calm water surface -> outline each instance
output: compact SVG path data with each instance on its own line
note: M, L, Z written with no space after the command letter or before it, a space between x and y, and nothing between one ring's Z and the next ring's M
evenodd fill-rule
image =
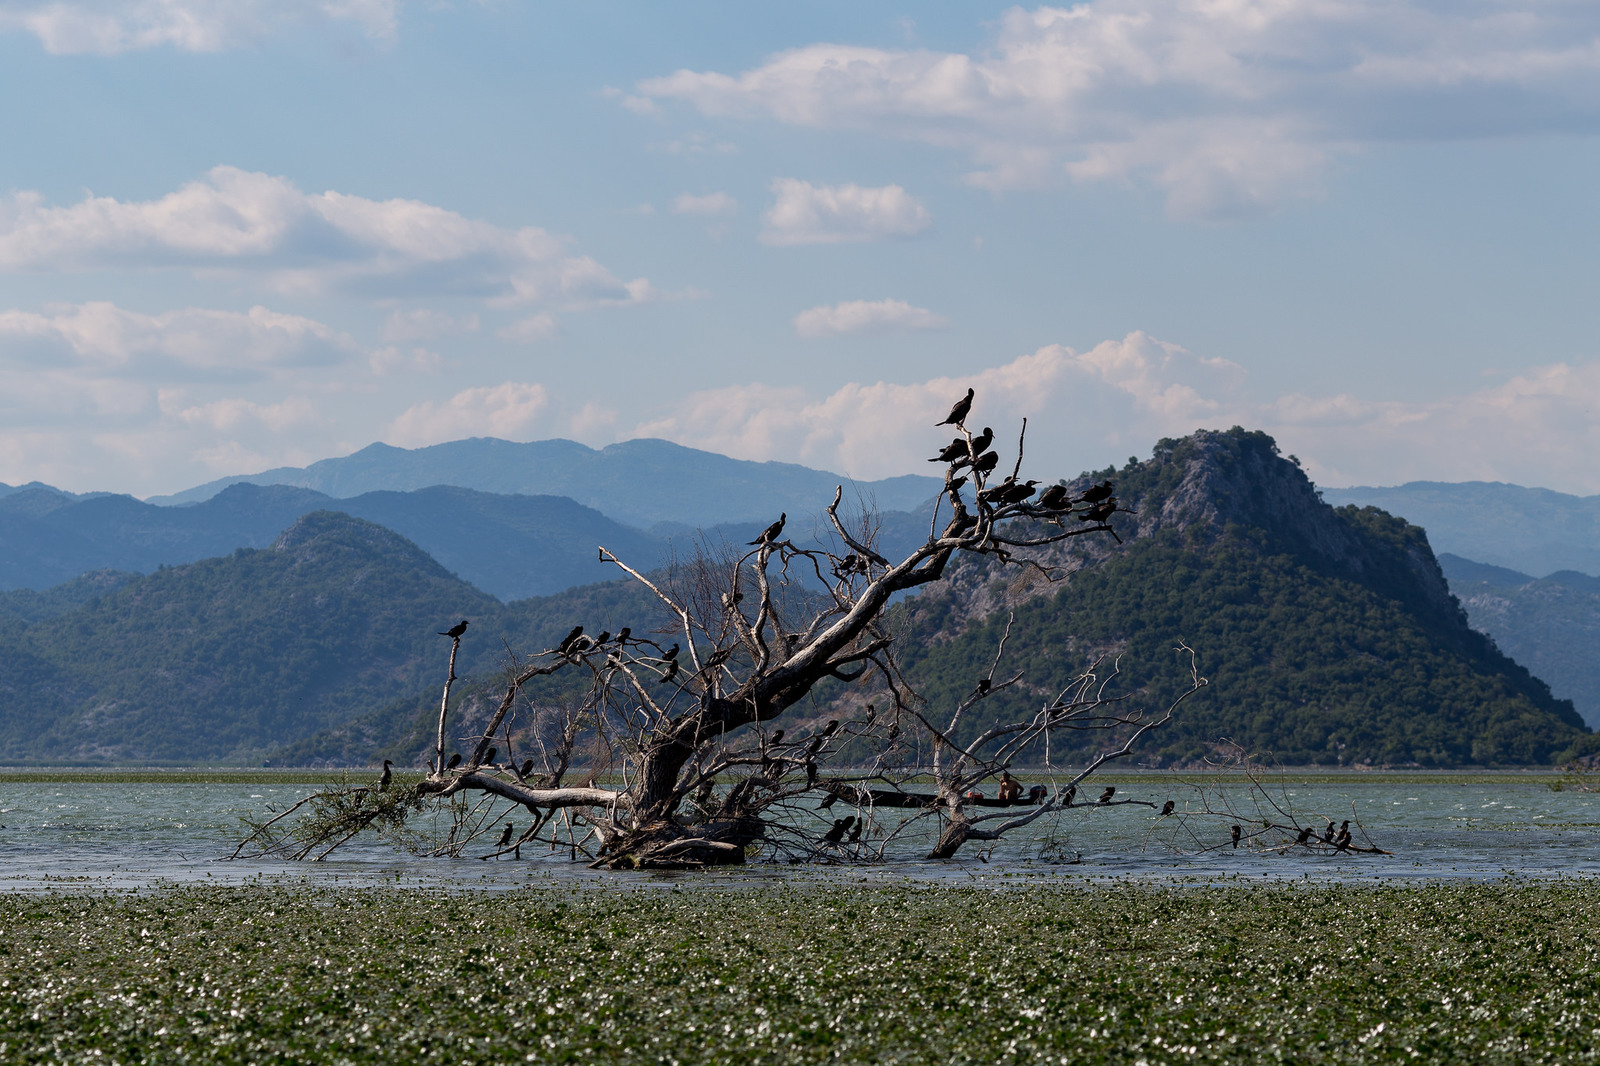
M905 861L821 871L757 864L710 875L718 884L800 877L876 881L908 879L992 884L1016 881L1132 879L1189 883L1240 879L1383 880L1600 875L1600 794L1550 788L1548 779L1516 775L1356 775L1282 780L1273 791L1282 812L1262 815L1316 827L1353 818L1389 856L1281 854L1226 847L1230 819L1201 815L1200 807L1231 803L1243 821L1259 808L1238 784L1203 797L1180 779L1155 773L1116 777L1119 798L1178 802L1179 816L1159 820L1147 806L1076 809L1049 826L1046 818L1002 843L982 862L975 849L957 863ZM64 780L59 782L0 783L0 891L138 889L185 883L252 884L263 880L356 885L431 885L443 888L510 888L536 881L670 886L682 876L595 874L559 855L528 847L524 862L431 859L373 841L341 849L336 860L311 865L226 859L241 835L241 818L291 803L319 787L307 784L229 783L127 784Z

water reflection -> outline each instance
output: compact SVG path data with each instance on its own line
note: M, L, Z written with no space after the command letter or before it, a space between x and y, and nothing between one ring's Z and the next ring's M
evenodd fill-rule
M1239 879L1324 880L1446 879L1600 874L1600 794L1556 790L1526 775L1431 775L1424 781L1393 775L1286 781L1279 796L1304 826L1352 819L1393 856L1266 854L1227 847L1228 820L1198 815L1195 791L1169 776L1118 777L1119 794L1155 802L1176 799L1179 814L1164 820L1142 805L1076 810L1054 824L1046 818L998 846L984 863L976 850L953 864L914 861L816 871L762 864L690 877L693 882L746 883L801 877L876 882L904 879L989 884L1041 879L1081 881L1124 879L1204 883ZM685 879L668 875L593 873L557 854L525 847L523 862L418 858L376 841L341 848L337 860L314 864L224 860L241 834L241 817L295 802L318 787L310 784L194 783L124 784L65 782L0 785L0 892L69 887L118 890L181 883L237 884L273 880L349 885L394 885L505 889L536 882L671 886ZM1229 797L1246 809L1244 790L1234 786ZM1046 861L1077 856L1077 864Z

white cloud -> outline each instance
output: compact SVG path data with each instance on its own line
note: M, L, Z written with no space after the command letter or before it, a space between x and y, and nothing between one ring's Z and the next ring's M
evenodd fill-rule
M199 272L253 275L281 291L340 292L372 298L436 295L474 297L502 303L534 302L570 306L637 302L651 294L647 279L623 283L591 258L570 253L565 241L533 226L510 230L415 200L376 201L337 192L304 194L285 178L220 166L159 200L135 202L92 196L70 207L48 207L36 193L21 193L0 204L0 269L41 271L184 268Z
M1471 4L1441 4L1418 0L1207 0L1098 0L1068 8L1013 9L1002 18L993 44L980 55L818 44L786 51L739 75L685 70L639 83L643 97L686 101L707 115L770 119L789 124L910 139L960 151L979 166L969 180L993 188L1048 184L1067 174L1081 180L1143 177L1167 193L1169 212L1181 218L1225 218L1258 212L1310 191L1331 160L1370 144L1600 130L1600 8L1592 4L1492 0Z
M510 439L525 439L534 432L549 402L547 390L540 384L506 382L497 386L466 389L443 402L423 402L409 408L391 423L384 437L387 442L400 447L415 447L475 436L492 436Z
M105 301L53 306L40 313L13 310L0 312L0 362L28 368L73 368L96 377L135 377L168 380L259 378L268 372L345 362L360 352L353 339L317 321L256 306L245 312L191 308L152 315L126 310Z
M559 322L549 313L540 313L519 320L497 331L497 337L521 343L538 343L557 335L560 331Z
M413 309L408 311L394 311L387 317L382 332L382 339L391 342L400 342L429 339L454 334L476 332L481 325L477 314L457 316L431 309Z
M353 23L368 35L382 41L393 38L396 26L396 0L45 0L0 0L0 30L32 33L50 54L114 54L165 46L187 52L215 52L248 44L292 25L337 21Z
M941 329L948 322L942 316L899 300L885 299L877 301L856 300L811 308L796 315L793 320L794 333L803 338L821 338L865 332Z
M770 185L776 199L764 216L765 227L760 237L767 244L786 245L875 241L890 238L915 236L931 223L927 209L900 186L866 187L855 185L821 186L795 179L776 179Z
M736 213L738 209L737 201L726 192L714 192L700 196L684 193L675 198L672 209L675 214L686 215L711 216L730 215Z

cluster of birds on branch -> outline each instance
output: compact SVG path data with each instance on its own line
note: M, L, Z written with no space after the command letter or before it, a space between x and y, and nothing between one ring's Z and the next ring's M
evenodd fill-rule
M946 418L936 426L954 425L961 433L929 461L948 464L946 487L954 505L956 516L944 533L945 537L960 536L977 524L977 519L968 514L959 494L970 478L961 472L968 469L983 485L974 496L981 509L990 510L1008 505L1025 503L1037 496L1031 509L1056 519L1058 523L1082 504L1088 507L1075 515L1081 522L1103 524L1119 509L1113 484L1109 479L1092 486L1074 498L1065 485L1051 485L1039 492L1037 480L1017 481L1014 473L995 485L986 484L986 479L999 465L999 452L990 449L995 432L990 426L975 435L966 430L965 422L971 411L976 391L969 387L965 396L954 404Z

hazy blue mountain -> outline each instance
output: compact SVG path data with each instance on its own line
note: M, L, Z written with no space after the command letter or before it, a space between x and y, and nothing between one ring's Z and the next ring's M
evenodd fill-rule
M1398 487L1322 488L1323 497L1331 504L1353 504L1379 507L1425 529L1435 550L1533 575L1546 575L1563 569L1600 574L1600 496L1581 497L1549 490L1495 482L1412 482Z
M1460 599L1473 627L1493 638L1498 647L1547 682L1556 696L1571 699L1590 727L1600 727L1600 579L1574 571L1559 571L1541 579L1509 569L1476 562L1444 553L1438 559L1453 593Z
M835 486L846 483L847 500L859 491L885 510L910 510L930 499L940 489L937 479L911 475L852 485L838 475L788 463L743 461L654 439L632 440L597 450L561 438L521 444L493 438L475 438L415 449L404 449L377 443L348 456L320 461L304 468L283 468L217 480L171 496L151 498L151 502L168 505L199 502L238 482L293 485L343 499L375 491L407 491L438 485L453 485L491 493L565 496L621 522L646 529L658 523L678 523L697 528L729 523L769 522L780 513L819 513L831 500Z

